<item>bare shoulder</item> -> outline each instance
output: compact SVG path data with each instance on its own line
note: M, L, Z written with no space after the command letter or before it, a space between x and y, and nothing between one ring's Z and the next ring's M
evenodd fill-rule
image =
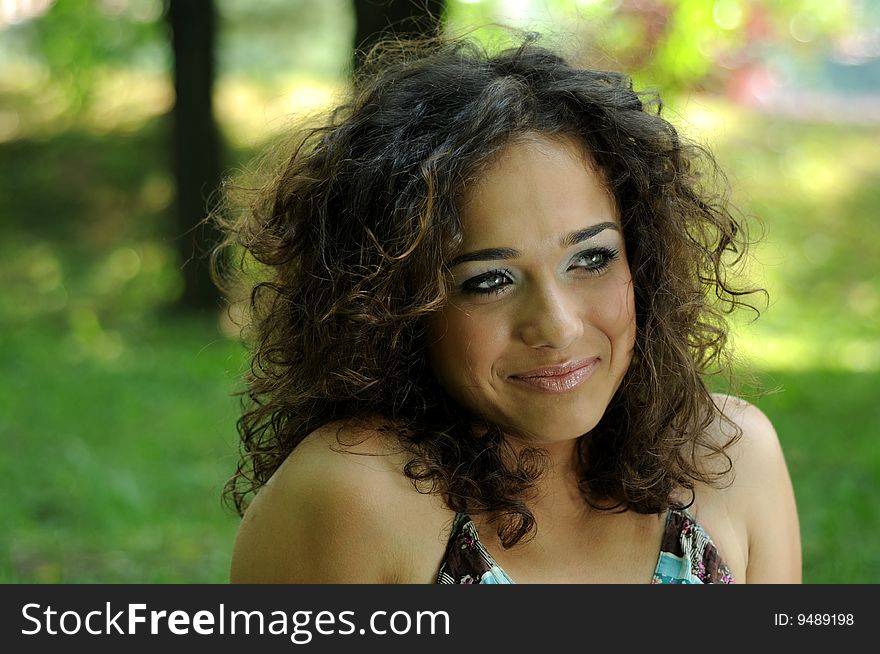
M769 482L780 482L783 475L787 481L787 470L778 436L774 426L770 420L759 408L740 398L721 394L712 394L718 412L709 430L709 437L712 442L723 447L732 460L732 488L734 492L745 493L759 492Z
M727 446L726 452L731 459L730 484L720 492L726 511L733 523L739 526L740 538L745 554L745 582L750 583L801 583L801 550L798 518L794 494L788 470L776 430L767 416L758 408L742 399L731 396L716 394L713 398L719 413L710 428L709 438L717 445Z
M233 551L230 579L233 583L377 583L411 582L429 573L431 557L442 558L444 521L452 521L438 497L420 493L402 471L409 458L392 436L368 427L334 422L313 432L296 448L254 498L241 521Z

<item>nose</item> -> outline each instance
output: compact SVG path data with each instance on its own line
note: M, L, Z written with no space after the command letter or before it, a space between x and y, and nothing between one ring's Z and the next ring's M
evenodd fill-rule
M581 308L577 297L558 286L547 285L524 298L519 326L519 336L526 345L534 348L545 347L557 349L565 349L583 335L584 329Z

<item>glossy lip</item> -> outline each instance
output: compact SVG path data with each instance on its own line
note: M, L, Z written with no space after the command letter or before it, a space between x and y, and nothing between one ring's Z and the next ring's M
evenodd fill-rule
M600 360L597 356L568 362L560 365L545 367L510 376L511 380L535 390L551 393L563 393L571 391L589 378L598 366Z

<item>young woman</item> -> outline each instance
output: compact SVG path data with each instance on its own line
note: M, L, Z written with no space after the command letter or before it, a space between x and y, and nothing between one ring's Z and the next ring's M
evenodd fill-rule
M705 378L725 368L725 316L747 293L728 282L727 264L744 252L742 231L720 189L710 185L715 168L711 155L683 140L623 75L578 68L532 42L492 56L473 43L459 41L398 48L363 71L348 102L303 140L244 215L227 221L228 243L243 247L242 269L250 282L252 363L241 421L242 460L226 491L243 517L232 559L232 582L351 583L730 583L799 582L801 565L797 512L787 469L773 426L758 409L734 397L710 394Z

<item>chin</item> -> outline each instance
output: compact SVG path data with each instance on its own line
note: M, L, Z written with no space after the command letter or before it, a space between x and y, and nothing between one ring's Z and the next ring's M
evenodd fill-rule
M605 411L571 414L555 414L552 418L538 419L534 417L526 418L510 418L498 422L504 431L534 444L546 444L557 443L575 440L592 431L600 421Z

